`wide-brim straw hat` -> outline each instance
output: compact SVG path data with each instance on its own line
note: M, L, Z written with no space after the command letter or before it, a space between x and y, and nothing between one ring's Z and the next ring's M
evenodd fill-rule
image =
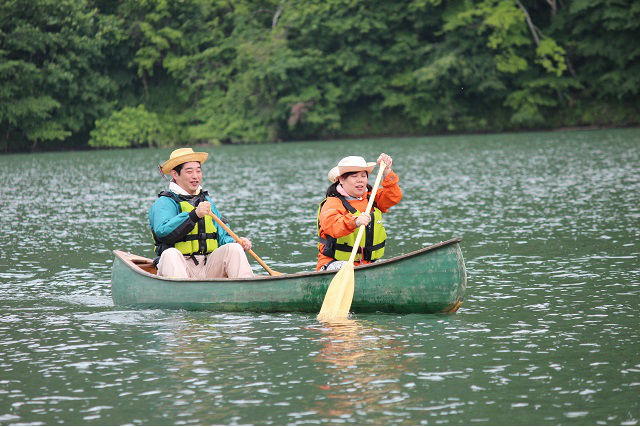
M171 153L170 157L167 161L162 164L161 169L164 174L169 174L172 169L181 164L194 161L198 162L201 164L205 162L208 157L208 153L204 152L194 152L192 148L180 148L175 150Z
M366 162L364 158L359 156L349 156L344 158L339 161L337 166L333 167L328 173L328 179L332 182L336 182L339 176L345 173L349 172L353 172L366 171L369 175L376 165L376 162Z

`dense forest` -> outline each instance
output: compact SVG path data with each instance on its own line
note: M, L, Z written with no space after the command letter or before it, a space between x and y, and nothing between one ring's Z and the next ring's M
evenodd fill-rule
M420 135L451 132L479 132L583 126L627 125L640 123L640 2L633 0L410 0L404 1L364 0L0 0L0 152L98 147L166 146L192 144L249 143L372 135Z

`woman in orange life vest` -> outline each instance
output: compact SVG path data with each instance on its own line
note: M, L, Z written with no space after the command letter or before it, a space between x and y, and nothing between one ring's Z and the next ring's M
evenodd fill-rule
M391 168L393 158L382 152L376 162L366 162L361 156L349 156L341 159L337 166L329 170L328 177L332 184L328 187L325 200L321 202L318 212L317 228L319 237L317 270L339 270L349 258L360 225L366 225L365 234L361 239L359 252L355 259L354 265L371 263L383 256L386 233L382 224L382 214L401 200L402 192L398 184L399 177ZM368 183L368 176L377 164L382 162L386 164L381 183L375 196L375 200L370 214L364 214L372 187Z

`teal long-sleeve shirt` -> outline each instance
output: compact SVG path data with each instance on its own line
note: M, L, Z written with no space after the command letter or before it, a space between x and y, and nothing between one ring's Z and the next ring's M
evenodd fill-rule
M151 207L148 216L151 229L157 238L162 242L172 246L177 242L181 241L195 226L198 219L194 209L192 212L182 212L178 203L170 197L163 196L158 198ZM218 245L221 246L225 244L234 242L234 240L219 224L215 223L218 235ZM212 200L207 196L204 197L211 203L211 210L216 216L221 217L220 214Z

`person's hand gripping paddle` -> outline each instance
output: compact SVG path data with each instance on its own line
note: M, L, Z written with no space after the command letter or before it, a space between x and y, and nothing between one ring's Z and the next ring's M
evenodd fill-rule
M353 298L354 288L354 260L359 249L359 245L365 230L365 225L360 225L358 233L349 259L333 278L328 288L321 308L317 319L324 322L347 319ZM372 207L386 164L381 161L380 166L369 200L365 213L369 213Z
M241 244L241 240L239 236L232 231L220 218L211 211L207 214L212 217L214 221L220 225L236 242ZM251 256L272 276L278 276L283 274L273 270L269 267L264 262L253 250L249 249L248 251Z

